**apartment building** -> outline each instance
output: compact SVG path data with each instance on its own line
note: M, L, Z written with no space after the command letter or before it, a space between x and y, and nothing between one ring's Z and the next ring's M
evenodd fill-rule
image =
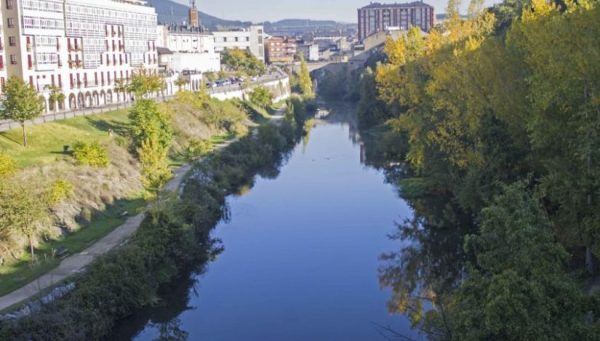
M5 24L4 26L5 21L3 15L3 11L0 10L0 91L3 91L6 81L8 77L6 64L7 60L5 50L5 40L4 36Z
M157 47L159 47L160 67L165 71L181 72L185 71L208 72L220 72L221 64L220 54L215 51L215 39L213 35L205 32L200 28L189 26L164 26L160 25L158 29Z
M358 9L358 31L359 41L362 42L368 37L376 33L385 31L392 27L405 31L415 26L420 27L422 31L429 32L434 25L435 16L433 7L421 1L407 3L395 3L391 4L373 3Z
M296 39L287 37L270 37L266 42L265 48L266 52L267 62L270 63L292 63L297 53L297 43Z
M253 25L246 29L243 29L227 31L217 31L212 33L215 39L215 43L216 51L220 53L228 49L239 49L248 50L258 59L264 62L265 60L265 47L264 43L265 39L264 27L261 25Z
M15 76L21 78L36 88L46 99L46 111L55 111L54 104L47 100L49 95L48 86L58 86L66 96L65 103L58 103L58 110L76 110L119 102L128 101L130 96L115 90L117 80L128 81L136 70L142 67L152 72L156 72L158 63L156 48L157 30L157 16L154 8L147 6L143 0L4 0L1 8L2 22L6 24L2 31L2 42L7 42L4 47L5 71L8 77Z

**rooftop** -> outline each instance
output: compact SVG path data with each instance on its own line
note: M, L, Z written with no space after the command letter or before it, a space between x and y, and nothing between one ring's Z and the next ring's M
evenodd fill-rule
M406 3L386 3L372 2L368 5L361 8L361 9L378 8L400 8L421 7L428 7L432 8L434 7L421 1L412 1L414 2Z

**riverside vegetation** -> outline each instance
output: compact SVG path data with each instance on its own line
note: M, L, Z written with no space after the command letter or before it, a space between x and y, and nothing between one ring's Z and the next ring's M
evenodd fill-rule
M413 323L433 339L446 340L555 340L598 339L600 334L600 297L587 289L585 283L598 273L597 259L600 255L600 134L600 44L600 7L597 1L579 1L509 0L482 11L480 1L472 1L467 20L458 16L459 2L451 0L448 7L449 20L424 37L415 28L396 41L389 40L379 62L360 75L359 121L366 134L378 136L369 149L386 167L389 181L395 183L414 210L415 218L400 225L396 238L404 240L407 246L382 257L381 284L393 290L389 310L409 315Z
M256 127L256 134L247 134L247 117L242 110L243 105L232 102L219 102L207 99L205 94L180 93L176 101L165 106L177 112L177 119L168 116L169 110L144 98L146 94L155 91L157 82L146 74L137 96L138 100L130 112L130 144L126 150L130 150L132 160L136 155L141 165L135 167L139 175L138 186L144 185L147 194L155 199L138 231L126 244L95 260L84 274L74 277L75 289L65 297L43 307L41 311L15 321L4 321L0 326L0 339L23 340L99 339L109 334L115 322L129 315L140 308L155 303L159 286L175 279L183 273L210 259L216 250L209 234L218 221L226 215L225 197L250 185L255 174L272 174L304 132L308 111L304 98L296 97L289 100L287 113L280 125L266 124ZM175 158L182 155L198 157L191 149L207 151L195 136L203 128L239 135L239 140L220 152L195 165L180 194L161 194L160 187L166 179L167 154ZM92 159L105 160L105 155L97 143L78 147ZM228 110L237 114L228 116Z
M237 101L222 102L211 98L204 92L197 94L184 91L178 93L175 99L160 104L145 98L147 94L157 91L162 85L160 79L140 71L124 91L134 93L138 99L130 111L120 110L104 114L53 122L28 128L29 146L19 146L20 132L15 130L0 134L0 231L0 295L5 294L31 281L59 264L59 250L64 249L71 253L81 251L125 221L126 217L140 211L170 176L171 166L191 161L210 152L216 144L232 138L246 135L251 124L245 104ZM18 79L11 79L10 84L18 83Z

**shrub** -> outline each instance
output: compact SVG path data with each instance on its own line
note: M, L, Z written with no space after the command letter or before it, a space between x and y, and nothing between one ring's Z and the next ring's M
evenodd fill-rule
M271 104L273 100L273 96L270 91L266 88L262 86L259 86L254 89L250 94L250 101L258 106L262 108L265 108Z
M167 183L168 180L171 176L171 172L169 166L167 154L168 154L168 149L162 147L157 139L150 139L143 142L141 147L138 150L138 152L142 166L142 170L143 176L142 181L147 190L155 190L160 188Z
M190 161L197 158L205 155L209 153L214 150L214 145L209 141L201 139L195 140L190 141L184 153L185 158Z
M15 160L11 157L7 155L0 153L0 178L8 177L8 176L12 175L16 172L17 168Z
M73 193L73 186L70 182L63 179L59 179L52 184L48 196L48 201L51 205L55 205L69 198Z
M106 149L101 146L98 142L87 143L81 142L76 142L73 148L73 156L80 164L95 167L107 167L109 164L109 158Z

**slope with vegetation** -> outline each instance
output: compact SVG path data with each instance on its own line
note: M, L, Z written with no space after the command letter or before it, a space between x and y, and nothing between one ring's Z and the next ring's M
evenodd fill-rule
M228 138L245 135L248 130L249 119L244 104L236 102L221 102L212 99L205 93L179 92L174 100L158 104L144 96L163 86L159 78L139 72L128 89L139 98L129 112L121 110L109 113L54 122L32 127L28 130L29 143L26 147L19 144L21 131L10 131L0 134L0 199L0 275L0 295L5 294L29 282L58 265L65 254L81 251L125 221L128 216L136 213L143 208L145 201L154 197L157 191L171 176L171 165L191 161L211 151L214 144Z
M401 168L390 168L388 174L415 210L415 218L401 226L397 238L413 241L401 251L387 255L381 271L382 284L394 290L389 310L409 314L413 322L436 339L476 340L481 339L596 339L600 328L598 297L582 290L581 283L598 272L597 260L600 255L600 175L600 96L600 44L600 5L595 1L557 2L538 0L527 2L508 0L488 10L480 10L480 2L473 0L467 20L459 17L457 0L449 3L448 20L424 38L415 28L396 41L389 40L385 47L385 60L374 70L366 71L361 78L359 116L363 128L382 127L387 131L381 141L388 144L383 153L387 161L404 162Z

